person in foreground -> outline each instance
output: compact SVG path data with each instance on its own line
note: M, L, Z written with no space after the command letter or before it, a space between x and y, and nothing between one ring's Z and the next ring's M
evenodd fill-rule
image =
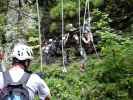
M12 66L8 71L4 72L0 72L0 100L34 100L35 96L37 95L39 98L39 100L50 100L50 91L48 87L44 81L36 74L32 73L28 73L27 71L29 67L30 63L33 58L33 54L32 49L28 46L24 44L16 44L14 47L12 54ZM5 98L4 96L5 94ZM13 98L15 99L12 99Z

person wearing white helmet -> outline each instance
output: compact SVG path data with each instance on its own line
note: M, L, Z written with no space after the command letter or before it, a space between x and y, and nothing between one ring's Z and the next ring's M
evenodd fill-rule
M28 70L30 63L33 58L33 54L32 49L28 46L24 44L18 44L16 45L15 45L13 50L12 53L11 58L12 56L12 66L8 71L9 74L12 80L12 82L16 82L15 83L20 81L23 77L25 73L29 73L25 71ZM23 99L26 100L34 100L36 93L39 96L40 100L50 100L50 91L48 87L44 81L36 74L32 73L30 73L30 75L26 83L27 90L29 94L29 99ZM4 73L0 72L0 90L2 90L5 86L5 81L6 79L4 77Z
M54 40L50 38L49 41L50 42L52 42Z

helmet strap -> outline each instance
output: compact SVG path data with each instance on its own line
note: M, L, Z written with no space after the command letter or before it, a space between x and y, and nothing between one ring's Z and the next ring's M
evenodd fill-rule
M20 66L22 69L27 70L30 64L30 62L31 60L26 59L28 60L19 60L15 58L14 57L12 65L15 66Z

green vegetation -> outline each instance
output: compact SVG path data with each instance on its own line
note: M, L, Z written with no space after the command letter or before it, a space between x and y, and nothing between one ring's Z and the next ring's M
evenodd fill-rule
M133 21L132 14L133 16L132 8L133 0L90 0L90 9L92 20L91 19L92 31L95 35L101 37L101 41L95 46L101 49L101 51L99 51L100 59L96 58L94 54L88 55L88 59L86 65L86 69L84 73L79 72L79 64L78 60L74 62L74 61L67 67L68 71L67 73L63 73L59 65L55 64L48 66L44 66L44 71L46 75L44 79L48 85L51 91L52 100L133 100L133 34L132 36L133 30ZM42 38L46 37L45 38L53 36L54 37L61 35L61 2L60 0L39 0L40 8L40 13L42 17L41 20ZM64 0L65 3L64 8L64 16L65 24L72 23L76 26L78 25L78 0ZM25 36L29 44L31 44L34 49L35 55L38 58L35 58L35 64L32 68L33 71L39 71L39 67L40 67L38 59L39 54L38 53L39 44L38 31L36 25L34 29L29 29ZM5 31L7 6L7 1L4 5L0 6L0 46L4 47L7 42L6 41ZM85 0L81 0L81 20L83 24L83 15L85 4ZM46 2L47 1L47 6L43 6ZM0 0L0 3L5 1ZM31 8L35 5L34 2ZM70 54L71 56L74 54Z
M101 43L102 48L101 53L101 57L102 58L98 59L93 56L91 58L90 56L86 65L86 69L85 73L81 73L79 70L79 63L75 63L71 64L68 68L68 73L63 73L61 72L61 68L56 65L48 66L43 70L47 73L45 80L48 84L49 88L50 86L52 96L52 100L103 100L132 100L133 98L133 72L132 74L133 70L132 63L133 65L133 59L132 54L133 56L133 49L132 51L133 45L133 41L128 38L123 38L118 36L111 33L107 33L102 35L103 39ZM108 34L110 35L105 35Z

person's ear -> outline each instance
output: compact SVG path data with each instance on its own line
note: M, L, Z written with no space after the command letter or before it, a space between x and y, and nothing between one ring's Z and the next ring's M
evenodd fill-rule
M30 60L27 60L25 63L26 67L29 67L30 65Z

